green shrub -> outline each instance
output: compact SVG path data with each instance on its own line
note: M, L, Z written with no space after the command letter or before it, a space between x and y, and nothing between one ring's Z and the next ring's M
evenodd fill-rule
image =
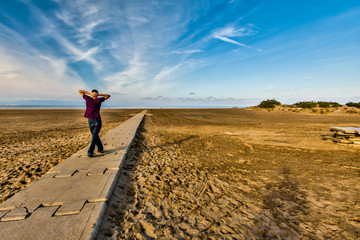
M342 104L340 104L336 102L330 102L332 103L332 107L342 107Z
M317 107L317 103L312 101L307 101L309 102L300 102L293 104L297 107L304 108L312 108Z
M355 107L360 108L360 102L358 103L349 102L344 105L346 105L350 107Z
M319 107L323 108L336 107L341 107L341 104L340 104L336 102L328 102L318 101L317 103Z
M262 101L258 106L258 107L263 108L275 108L276 105L280 105L282 104L278 101L274 99L269 100L269 99Z
M318 106L322 108L327 108L331 106L329 102L317 102Z

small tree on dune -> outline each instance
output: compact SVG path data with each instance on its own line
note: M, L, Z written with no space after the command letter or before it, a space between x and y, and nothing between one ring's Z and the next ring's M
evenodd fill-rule
M274 99L268 100L270 99L268 99L263 101L257 106L260 108L275 108L275 106L280 105L282 104L278 101Z

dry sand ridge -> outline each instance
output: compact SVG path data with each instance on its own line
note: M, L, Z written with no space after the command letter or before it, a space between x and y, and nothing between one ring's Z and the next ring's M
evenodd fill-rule
M303 113L266 112L237 109L179 110L150 110L151 116L147 116L122 172L101 229L98 239L358 239L360 235L360 191L358 183L360 175L360 148L338 145L330 141L324 141L321 136L329 133L329 126L354 126L360 121L356 115L341 113L322 115Z

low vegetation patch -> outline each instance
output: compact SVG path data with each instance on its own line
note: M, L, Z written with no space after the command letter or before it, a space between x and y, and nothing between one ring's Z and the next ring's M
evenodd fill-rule
M338 108L347 107L355 107L360 108L360 102L358 103L354 103L350 102L345 105L342 105L336 102L326 101L304 101L295 103L290 105L282 104L278 101L274 99L268 99L263 101L258 105L257 106L258 108L267 109L268 111L275 110L284 111L301 112L305 111L305 112L325 114L328 113L333 112L336 110L340 111L342 110Z
M341 107L342 105L336 102L328 102L320 101L316 102L312 101L304 101L302 102L298 102L294 104L290 105L282 105L283 107L300 108L306 109L321 108L334 108ZM261 102L257 107L262 108L276 108L274 107L282 104L278 101L274 99L270 100L269 99ZM346 105L351 106L355 106L359 108L360 108L360 103L349 103Z
M346 113L356 114L359 113L359 112L353 109L348 109L350 110L346 110Z
M334 107L332 108L341 107L342 105L336 102L328 102L320 101L316 102L312 101L305 101L303 102L299 102L294 104L294 106L301 108L305 108L303 109L310 108L317 108L315 107L324 108L329 108Z
M313 108L317 107L317 103L312 101L307 101L309 102L300 102L293 104L297 107L302 108Z
M317 103L318 107L323 108L337 107L341 107L342 105L336 102L328 102L318 101Z
M276 108L274 107L282 104L278 101L274 99L272 99L270 100L269 99L262 101L258 106L258 107L263 108Z
M357 103L349 102L344 105L347 105L349 107L353 107L360 108L360 102Z

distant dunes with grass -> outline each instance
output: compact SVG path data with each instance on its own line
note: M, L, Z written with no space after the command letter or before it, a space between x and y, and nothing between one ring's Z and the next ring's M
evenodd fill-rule
M263 101L258 105L250 108L253 109L258 110L277 111L281 111L302 112L316 113L323 114L337 112L343 112L353 114L360 114L360 102L356 103L352 102L349 102L343 105L336 102L316 101L318 102L312 101L305 101L299 102L292 104L283 104L275 99L268 99Z

